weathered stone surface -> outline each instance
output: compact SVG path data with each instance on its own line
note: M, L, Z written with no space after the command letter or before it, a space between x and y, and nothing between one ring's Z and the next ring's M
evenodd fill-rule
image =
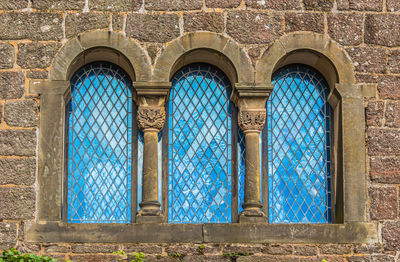
M400 27L398 26L400 23L400 15L388 14L367 14L365 20L365 43L381 45L386 46L400 46Z
M332 0L303 0L304 6L306 10L313 10L324 11L328 11L332 10L334 1Z
M265 0L246 0L246 4L248 7L260 9L268 9L287 10L301 10L301 0L277 0L273 1Z
M5 43L1 43L3 44L0 44L0 69L11 68L13 67L14 61L15 50L13 45Z
M223 32L224 28L224 21L223 14L221 13L186 13L188 14L184 14L184 31L187 32L203 30L207 31L218 32Z
M75 253L110 253L115 252L119 249L117 245L87 245L83 244L81 245L72 245L72 252Z
M89 1L89 9L92 10L100 10L104 11L123 12L135 11L139 10L142 4L142 0L113 0L112 2L107 0L98 0L94 1Z
M301 31L311 31L319 33L323 33L324 31L324 17L322 13L288 13L286 14L285 15L285 22L286 26L285 28L286 32Z
M35 164L35 159L21 158L16 159L0 159L0 185L5 185L9 184L22 185L30 186L34 184L35 180L35 171L36 167Z
M27 77L33 79L44 79L48 78L48 71L36 70L30 70L32 71L27 71Z
M18 156L34 156L36 147L36 132L32 130L0 130L0 155L4 155L9 156L13 155Z
M370 244L356 245L354 248L354 253L362 254L379 253L382 251L382 244L378 243L376 244Z
M0 39L6 40L7 39L19 40L20 39L43 40L60 40L63 36L62 27L62 23L63 19L61 14L57 13L16 13L9 12L5 13L0 13Z
M400 245L400 222L396 221L397 222L387 222L383 224L382 233L384 248L387 250L393 250L393 251L397 250Z
M35 0L37 1L32 1L32 8L38 9L57 10L81 10L84 8L85 4L85 0L70 0L66 1L54 0Z
M358 256L353 256L348 258L348 261L351 262L394 262L395 260L395 256L391 255L388 255L384 254L380 255L374 254L376 255Z
M257 262L262 261L275 262L279 262L283 261L288 262L303 261L298 258L300 257L296 257L278 256L261 256L255 255L257 256L240 256L235 260L238 262ZM308 259L305 261L314 261L309 259Z
M392 12L399 11L400 11L400 2L397 0L388 0L386 1L387 5L387 10Z
M377 220L384 219L396 219L398 215L398 207L397 209L398 201L396 188L392 187L376 188L378 187L372 187L369 189L370 203L370 209L371 219Z
M229 262L233 260L230 257L226 256L214 256L216 255L210 256L203 256L195 255L193 256L186 256L180 261L200 262L204 261L221 262ZM179 259L172 259L170 260L164 260L167 261L176 261ZM157 261L159 261L158 259ZM236 261L238 261L237 259Z
M112 30L115 31L122 31L124 22L124 16L120 15L114 15L113 13L112 18Z
M234 253L247 254L252 255L250 254L260 253L261 251L262 246L261 245L257 245L253 244L255 245L245 245L247 246L241 245L228 245L223 248L223 253Z
M343 45L357 45L362 43L362 28L363 16L358 14L329 14L328 17L328 32L331 37L338 42Z
M219 244L206 244L203 250L204 255L205 254L212 254L217 255L215 254L220 254L222 250L222 246ZM201 253L198 248L197 252L200 253Z
M236 40L243 43L255 44L260 43L269 43L279 37L283 32L282 19L281 15L269 13L259 13L244 11L240 11L236 12L232 12L228 13L227 24L227 33L231 36Z
M181 0L165 0L161 1L157 0L146 0L145 3L145 8L149 10L165 11L186 10L192 10L201 9L202 7L202 0L193 0L189 1Z
M68 246L52 245L44 245L43 248L44 246L45 253L69 253L70 251L70 247Z
M400 140L400 131L395 130L383 129L377 129L369 129L367 133L368 133L368 149L370 155L377 155L396 154L400 154L400 143L396 142Z
M22 219L29 219L33 217L35 210L35 193L33 188L19 187L10 188L8 187L0 187L0 220L3 219L13 220Z
M212 8L234 8L239 6L241 2L241 0L205 0L205 3L207 7Z
M392 73L400 73L400 50L392 50L389 55L388 64L389 71Z
M16 224L10 223L0 223L0 249L8 249L14 246L16 242L17 238L17 228Z
M385 49L381 48L373 47L351 47L346 49L352 60L355 66L356 71L362 72L381 73L386 73L386 53Z
M400 99L400 77L398 76L382 76L378 78L378 91L380 98L385 99Z
M182 255L193 254L197 254L197 247L193 245L170 245L165 248L165 252L168 254L171 254L178 253Z
M71 260L75 262L97 262L101 261L104 262L115 262L115 255L103 255L99 254L94 255L94 254L92 255L73 255L71 256Z
M147 45L146 43L147 51L151 59L153 64L154 64L156 58L159 53L159 52L162 48L162 44L156 43L148 43Z
M25 89L25 80L23 72L0 72L0 99L18 99L22 97L24 93Z
M383 0L365 0L361 1L357 0L338 0L337 3L337 9L340 10L346 10L367 11L382 11L383 7Z
M345 254L349 254L351 251L351 245L344 245L342 244L338 245L332 244L329 244L325 245L320 245L319 249L321 254L336 254L340 255Z
M273 244L269 244L262 248L262 253L273 255L288 255L293 253L293 247L289 245L281 245Z
M1 1L0 2L0 10L13 10L27 8L28 6L28 0L3 0Z
M109 25L109 15L105 13L77 13L73 14L68 14L66 17L65 27L66 33L66 37L69 38L73 36L83 32L95 29L108 29Z
M161 254L162 252L162 248L161 246L153 245L126 245L128 246L124 246L123 250L127 253L140 252L147 254Z
M394 102L388 102L386 107L385 116L386 120L385 122L385 126L391 127L400 128L400 103Z
M294 250L294 255L305 256L313 256L317 255L317 250L316 246L310 245L295 245L293 246Z
M61 44L52 43L48 43L44 44L35 42L33 43L29 43L17 45L19 50L17 57L17 64L23 68L29 69L36 68L46 68L50 66L51 62L58 50L61 46Z
M384 102L382 101L378 101L376 102L369 102L367 107L366 110L366 116L367 126L381 126L383 125L384 115Z
M177 15L173 14L152 15L140 14L132 14L128 15L126 29L127 36L129 36L145 42L166 42L170 41L179 36L179 19Z
M355 74L356 82L359 83L370 83L374 84L378 83L378 78L380 78L376 75L369 74L365 73L361 74L362 73L357 73Z
M23 100L19 101L10 102L5 104L4 119L6 123L10 126L32 127L37 125L37 103L33 100Z
M398 184L400 183L400 158L391 156L389 157L371 157L370 164L370 176L372 181L381 183Z

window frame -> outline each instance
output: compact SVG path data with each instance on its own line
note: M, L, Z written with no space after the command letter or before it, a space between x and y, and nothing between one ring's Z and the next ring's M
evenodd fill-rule
M334 127L334 115L332 106L328 103L328 95L325 102L329 107L329 128L330 126L329 133L330 145L329 152L331 156L330 163L331 161L329 173L330 172L331 201L331 222L323 223L301 223L304 224L331 224L336 223L335 216L336 216L335 207L335 183L336 179L335 172L335 166L332 160L332 158L334 151L334 138L339 134L335 134ZM262 158L263 182L263 187L265 187L265 193L263 192L263 196L265 201L264 208L265 212L268 212L267 218L269 218L269 192L270 192L268 179L270 178L268 170L268 163L269 159L268 152L268 120L268 108L267 110L267 121L262 132ZM273 77L280 71L291 67L302 66L307 68L316 72L326 81L324 77L318 70L311 66L299 63L292 63L276 68L273 73ZM291 224L289 223L270 223L273 224ZM329 83L327 87L329 90L330 88ZM267 102L266 108L268 105L268 100Z
M238 162L240 161L237 156L237 145L239 128L237 118L238 112L237 108L229 96L229 104L231 112L231 182L231 209L232 223L220 223L223 224L237 223L239 214L238 199ZM163 153L162 160L162 199L163 203L162 203L164 215L164 222L168 224L168 211L169 207L168 203L169 191L169 131L169 98L165 105L166 117L164 127L162 131L163 141L162 149ZM203 64L210 65L216 68L226 75L225 72L216 66L206 63L189 63L175 70L174 75L185 67L194 64ZM228 77L229 84L228 88L230 88L232 94L234 86ZM204 224L203 222L198 224Z
M56 57L51 67L48 80L30 80L29 87L29 94L40 94L41 109L40 114L37 191L37 211L35 220L24 223L25 238L29 242L42 242L131 243L174 243L179 242L234 243L378 243L378 223L367 222L365 183L366 179L365 164L365 131L363 97L375 94L376 86L355 84L353 67L347 55L339 46L324 35L313 33L293 33L283 36L269 46L257 63L254 70L250 59L244 51L234 40L216 33L204 32L188 33L172 41L161 51L152 69L149 56L136 41L116 32L92 31L69 40ZM108 224L70 224L62 222L62 195L64 137L63 124L65 120L65 98L68 94L69 82L68 73L80 63L76 58L83 54L90 58L92 48L99 48L104 55L110 50L113 55L107 60L125 68L121 63L133 67L135 76L133 85L138 95L168 96L167 88L173 69L189 62L205 62L200 59L212 59L212 64L226 68L234 86L233 103L245 98L250 99L257 98L261 91L266 92L272 88L269 76L279 61L292 51L308 49L328 57L337 70L340 81L332 86L331 94L328 100L334 109L340 148L335 154L343 160L343 201L341 207L344 211L343 220L335 220L336 224L275 224L253 223L211 224L172 224L158 223ZM355 136L359 138L356 148L345 147L346 142L351 143ZM357 129L355 133L350 128L350 121L356 123ZM137 86L147 86L145 91L140 94ZM359 187L360 179L364 188Z
M134 99L134 91L132 83L131 75L124 71L124 69L115 64L111 62L98 60L100 61L90 62L92 63L86 63L79 68L75 68L71 75L71 79L82 69L88 65L96 63L105 63L116 66L123 70L126 75L130 81L130 85L126 88L130 88L132 93L132 110L131 114L132 120L132 125L131 150L132 154L131 165L131 208L130 206L131 214L131 223L135 223L136 216L137 212L137 189L138 183L137 179L138 175L138 138L139 130L138 125L136 119L137 108L136 103ZM61 216L64 223L77 224L81 224L76 222L68 222L68 186L68 150L69 128L68 120L69 115L69 111L68 106L72 98L71 95L71 85L64 97L65 101L65 112L64 135L64 163L63 186L63 197L62 204L63 204ZM91 223L97 223L96 221Z

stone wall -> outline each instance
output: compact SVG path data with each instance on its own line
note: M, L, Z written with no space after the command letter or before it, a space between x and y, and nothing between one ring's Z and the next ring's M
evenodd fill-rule
M400 0L189 0L109 0L0 0L0 250L16 246L40 254L49 254L59 258L68 258L74 261L113 261L112 252L122 248L129 253L142 251L154 260L175 260L167 254L180 253L186 261L231 261L223 254L234 253L250 254L250 256L240 256L237 261L320 261L324 258L330 261L396 261L400 259L400 220L399 216L400 154ZM298 31L309 31L325 34L341 45L352 59L358 82L376 85L378 91L375 97L366 99L365 104L367 132L367 160L369 221L379 222L380 227L380 243L372 245L351 245L315 244L301 245L259 244L255 245L207 244L202 255L198 248L199 244L162 244L122 245L47 243L31 244L24 240L24 223L35 219L36 199L37 140L40 111L40 97L29 93L28 83L30 79L46 79L54 56L67 41L83 32L93 30L115 31L137 40L147 51L149 58L154 63L161 50L170 41L188 32L202 30L217 32L232 38L247 52L254 64L273 41L288 33Z

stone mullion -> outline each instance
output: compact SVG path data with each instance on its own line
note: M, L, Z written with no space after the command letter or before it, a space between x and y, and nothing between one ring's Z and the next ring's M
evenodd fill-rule
M239 109L238 119L238 123L245 136L245 187L243 209L242 213L239 216L239 223L266 223L268 219L264 212L262 210L263 205L261 201L260 157L260 142L259 138L266 121L266 111L265 104L272 90L272 85L268 86L254 86L253 84L243 83L239 83L235 85L235 89L232 98L233 101Z
M167 99L171 85L169 82L134 82L133 85L136 92L135 100L138 105L137 116L138 127L142 130L144 135L143 139L144 143L143 158L143 168L142 199L141 203L139 203L140 209L136 217L136 223L162 223L164 220L163 213L160 209L161 205L158 198L159 194L158 167L158 134L163 127L165 122L165 103Z
M245 186L243 210L239 217L239 222L266 222L266 217L264 213L261 209L264 206L261 204L260 179L260 156L259 137L266 120L266 110L265 109L242 109L239 113L239 125L245 135L245 145L246 149L245 158Z
M158 198L158 134L164 125L165 117L165 111L164 107L154 106L139 106L137 118L139 127L144 133L143 171L142 197L142 201L139 205L141 209L138 214L137 219L138 223L155 222L162 222L162 217L160 207L161 205Z

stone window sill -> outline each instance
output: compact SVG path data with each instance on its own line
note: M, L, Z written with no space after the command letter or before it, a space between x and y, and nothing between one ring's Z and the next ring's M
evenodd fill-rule
M312 243L374 243L378 242L378 225L374 223L361 223L357 222L342 224L225 224L69 224L58 222L34 223L27 223L25 227L25 236L29 242L59 242L70 243L74 242L95 243L184 243L190 242L195 243Z

